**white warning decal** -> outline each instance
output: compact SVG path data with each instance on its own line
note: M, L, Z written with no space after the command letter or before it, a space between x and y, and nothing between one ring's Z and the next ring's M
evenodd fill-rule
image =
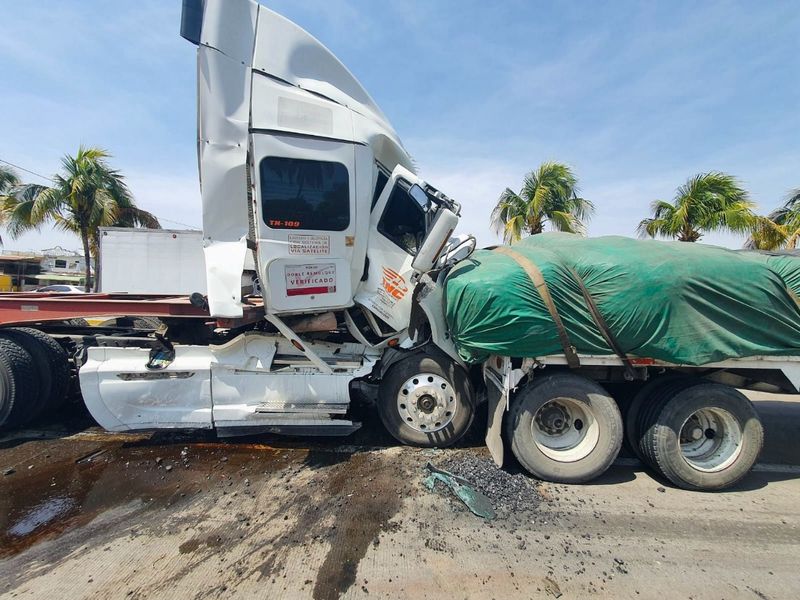
M330 235L288 234L289 253L295 255L330 255Z

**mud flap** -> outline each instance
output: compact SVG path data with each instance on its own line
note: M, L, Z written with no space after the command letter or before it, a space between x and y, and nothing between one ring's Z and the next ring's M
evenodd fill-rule
M488 421L485 442L495 463L498 467L502 467L504 459L504 449L502 437L502 425L503 417L506 407L506 401L502 386L495 382L492 377L486 376L486 383L488 402Z

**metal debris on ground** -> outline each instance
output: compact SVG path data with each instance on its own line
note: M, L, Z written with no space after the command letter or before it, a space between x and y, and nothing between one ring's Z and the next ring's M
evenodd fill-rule
M449 472L434 467L431 463L427 463L426 468L430 473L424 482L429 489L433 490L437 481L439 481L446 485L474 514L488 520L494 519L496 515L489 499L483 494L475 489L470 482Z
M469 453L461 452L449 457L440 464L441 468L463 479L470 481L474 487L491 501L493 506L497 512L503 515L517 514L536 509L542 500L542 496L538 492L534 479L521 472L514 473L498 468L490 458L478 456Z

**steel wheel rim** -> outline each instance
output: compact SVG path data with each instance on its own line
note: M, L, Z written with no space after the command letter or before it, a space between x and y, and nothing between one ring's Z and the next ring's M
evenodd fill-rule
M556 398L546 403L537 410L531 422L531 433L535 444L541 453L554 461L569 463L584 459L594 450L599 440L600 427L591 408L588 404L569 398Z
M442 430L451 423L458 409L456 399L456 393L452 385L447 379L432 373L420 373L407 379L399 389L396 401L398 414L406 425L416 431L423 433L432 433Z
M718 472L727 468L736 461L742 450L743 430L738 420L727 410L715 407L700 409L688 417L681 427L679 440L682 457L691 467L704 472Z

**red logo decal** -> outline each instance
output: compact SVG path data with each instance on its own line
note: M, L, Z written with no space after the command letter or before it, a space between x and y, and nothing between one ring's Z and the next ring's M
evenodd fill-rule
M383 267L383 287L391 296L397 300L401 300L408 291L408 287L403 277L395 271L386 267Z

